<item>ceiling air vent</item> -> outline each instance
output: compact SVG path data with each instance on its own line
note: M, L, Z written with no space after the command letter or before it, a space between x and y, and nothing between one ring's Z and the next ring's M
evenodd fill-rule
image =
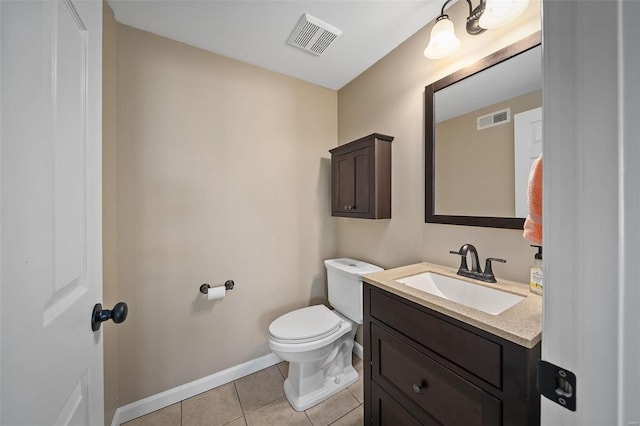
M506 108L483 116L477 117L477 130L480 130L499 125L507 123L511 121L511 117L510 108Z
M334 42L336 38L342 34L342 31L308 14L304 14L299 21L293 32L289 38L288 43L304 50L317 56L322 55L329 46Z

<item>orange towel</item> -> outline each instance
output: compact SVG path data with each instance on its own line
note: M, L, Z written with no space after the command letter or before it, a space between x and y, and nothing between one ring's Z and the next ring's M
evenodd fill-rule
M530 172L528 186L528 196L529 214L525 220L524 227L523 237L535 244L542 245L542 154L534 161Z

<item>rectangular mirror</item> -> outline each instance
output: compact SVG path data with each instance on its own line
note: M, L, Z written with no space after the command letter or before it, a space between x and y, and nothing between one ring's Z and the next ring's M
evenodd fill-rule
M542 144L542 123L541 119L542 93L540 32L538 32L426 87L425 92L425 139L426 161L425 178L426 222L518 229L522 229L527 212L527 186L529 171L533 160L540 155Z

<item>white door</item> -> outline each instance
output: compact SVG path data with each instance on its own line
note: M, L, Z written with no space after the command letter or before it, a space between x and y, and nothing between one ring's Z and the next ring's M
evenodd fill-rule
M542 154L542 108L535 108L514 115L514 143L515 211L515 217L524 218L528 216L528 183L530 171L534 160Z
M103 425L102 335L91 330L90 321L92 307L102 298L101 243L101 79L102 5L100 1L20 1L0 0L1 92L0 127L1 131L0 174L0 325L0 425Z
M545 0L543 27L544 154L543 199L544 280L542 358L576 374L576 411L570 411L546 398L542 399L542 425L581 426L628 426L640 424L640 291L638 268L640 257L640 89L638 77L640 73L640 25L640 2L624 0L600 1L567 1Z

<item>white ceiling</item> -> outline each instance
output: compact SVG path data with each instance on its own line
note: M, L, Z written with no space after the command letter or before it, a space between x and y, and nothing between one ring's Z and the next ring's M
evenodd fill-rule
M118 22L270 70L281 73L337 91L379 60L437 16L444 0L320 0L313 1L296 0L108 0ZM286 43L297 22L305 12L343 31L342 35L319 57Z

